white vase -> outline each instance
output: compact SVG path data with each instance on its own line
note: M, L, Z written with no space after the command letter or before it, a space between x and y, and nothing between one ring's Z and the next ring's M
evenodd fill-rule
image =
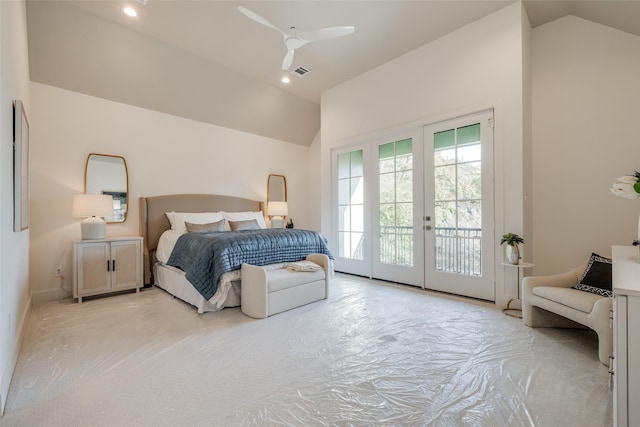
M517 245L509 245L507 244L505 249L505 253L508 264L517 265L519 262L520 255L519 254L519 249Z

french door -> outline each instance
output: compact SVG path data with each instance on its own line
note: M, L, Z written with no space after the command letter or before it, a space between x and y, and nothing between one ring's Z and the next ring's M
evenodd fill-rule
M435 124L352 148L333 152L334 201L333 244L335 270L488 300L495 300L494 272L493 159L493 113L491 111Z
M374 208L372 252L372 277L423 287L423 265L424 249L422 223L422 137L419 130L379 141L374 144L376 164L374 169L376 173Z
M424 127L425 201L425 288L494 301L495 296L494 252L495 242L494 234L493 137L493 112L487 112Z

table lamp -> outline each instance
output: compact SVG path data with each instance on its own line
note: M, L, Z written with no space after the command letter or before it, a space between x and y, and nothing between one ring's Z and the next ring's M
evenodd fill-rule
M81 224L81 236L82 240L102 239L106 237L106 224L101 217L110 217L114 216L114 210L113 197L109 195L89 194L76 194L73 200L73 210L72 215L75 217L87 217Z
M271 228L284 228L284 217L288 215L288 206L287 202L277 202L273 201L268 203L267 211L267 215L271 216Z

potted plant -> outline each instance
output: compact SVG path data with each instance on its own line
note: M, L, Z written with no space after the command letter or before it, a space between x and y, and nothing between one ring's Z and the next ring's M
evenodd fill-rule
M508 233L503 235L500 244L507 244L505 253L507 261L508 262L513 265L518 265L520 257L518 244L525 242L523 238L517 234L513 233Z

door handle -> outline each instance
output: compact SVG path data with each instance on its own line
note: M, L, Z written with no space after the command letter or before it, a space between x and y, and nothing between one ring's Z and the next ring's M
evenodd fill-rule
M115 271L115 260L112 260L112 271Z
M425 225L424 228L424 230L428 231L432 230L432 226L430 225ZM424 221L426 222L430 222L431 220L431 216L424 216Z

